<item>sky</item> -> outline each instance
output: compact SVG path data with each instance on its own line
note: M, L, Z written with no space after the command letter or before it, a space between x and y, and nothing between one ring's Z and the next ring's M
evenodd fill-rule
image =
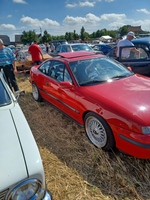
M65 35L66 32L72 32L75 30L77 34L81 34L80 33L82 26L84 27L86 32L90 34L97 31L102 29L113 30L117 30L121 27L125 25L137 26L141 26L142 30L146 31L150 31L150 0L0 0L0 35L7 35L10 37L10 41L15 41L15 35L20 35L24 31L34 30L38 34L42 33L46 30L49 34L54 36Z

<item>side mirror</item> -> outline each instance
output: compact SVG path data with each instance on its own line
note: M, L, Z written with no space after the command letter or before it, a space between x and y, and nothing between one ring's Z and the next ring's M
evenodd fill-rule
M60 82L60 86L63 88L71 88L72 87L72 83L68 81L63 81L65 82Z

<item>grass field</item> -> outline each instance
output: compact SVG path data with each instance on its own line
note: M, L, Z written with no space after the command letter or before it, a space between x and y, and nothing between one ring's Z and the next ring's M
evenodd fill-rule
M54 200L150 200L150 160L141 160L123 154L117 151L113 152L105 152L100 149L96 148L91 144L86 136L84 129L80 127L74 122L69 119L60 112L45 102L39 103L33 100L31 92L31 86L28 80L28 75L20 74L17 77L18 83L21 89L25 89L26 92L24 96L20 97L19 103L27 119L39 148L43 162L45 171L47 187L51 192Z

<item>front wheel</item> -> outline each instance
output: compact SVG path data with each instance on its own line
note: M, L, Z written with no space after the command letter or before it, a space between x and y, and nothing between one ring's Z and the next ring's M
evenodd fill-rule
M91 112L90 112L85 116L84 121L84 125L86 133L89 139L92 143L93 144L97 147L107 151L114 148L115 146L115 140L112 132L108 124L107 123L103 118L96 114Z
M42 98L38 88L36 84L34 83L32 83L32 93L33 97L36 101L41 102L42 100Z

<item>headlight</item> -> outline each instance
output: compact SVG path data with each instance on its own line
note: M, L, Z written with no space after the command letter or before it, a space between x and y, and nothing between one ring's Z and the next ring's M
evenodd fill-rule
M142 127L142 133L145 134L150 134L150 127L149 126L147 127Z
M41 182L35 179L30 179L32 180L27 180L17 185L10 193L8 197L8 200L27 200L32 199L32 200L36 199L36 200L40 199L44 196L44 192L46 192L42 189L42 185Z

